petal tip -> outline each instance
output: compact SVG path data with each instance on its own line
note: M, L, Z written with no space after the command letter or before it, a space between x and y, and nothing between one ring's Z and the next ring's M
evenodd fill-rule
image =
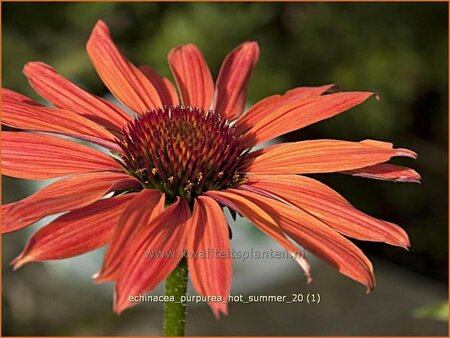
M117 290L116 290L114 294L113 305L113 311L117 316L121 315L123 311L130 307L134 305L134 304L127 301L127 299L123 299L123 297L118 297Z
M326 94L337 93L341 91L341 90L338 84L334 83L330 83L323 86L321 87L325 88L325 92L322 94Z
M216 319L220 319L220 315L223 314L221 315L227 316L228 314L227 303L221 302L211 302L209 304L214 315Z
M411 174L408 176L403 177L397 181L400 181L398 182L414 183L421 184L422 177L421 176L421 175L414 170L410 169Z
M395 155L398 156L407 157L415 159L419 158L418 157L417 153L411 150L404 148L398 148L394 150L396 151Z
M253 62L252 63L253 67L256 64L259 58L260 51L258 42L254 41L249 41L242 43L240 46L241 48L246 50L249 54L250 55L252 55Z
M375 288L374 284L373 286L367 286L366 289L366 294L368 294L372 293Z
M99 29L107 29L108 31L108 27L107 25L103 20L99 19L96 23L94 27L94 30Z
M113 280L107 277L109 276L104 276L102 273L102 271L99 271L95 273L91 276L91 278L95 284L99 284L107 282L111 282Z
M15 271L17 270L24 265L31 262L32 261L32 257L29 255L20 254L20 255L13 259L10 263L10 264L12 267L13 271Z
M27 76L34 71L35 68L39 66L40 62L36 61L30 61L26 63L25 64L22 71L25 76Z
M95 284L99 284L109 282L113 282L114 280L111 275L106 275L102 274L102 271L99 271L91 276L92 279Z
M257 50L259 50L259 45L257 41L247 41L243 43L244 46L248 46L250 48Z
M108 26L104 21L100 20L98 20L95 25L88 40L87 45L88 46L89 46L93 43L94 43L93 39L96 39L103 35L109 36L109 30Z
M402 246L401 244L400 247L401 247L407 251L409 252L411 247L411 244L408 236L406 234L405 240Z
M375 289L376 285L375 276L373 272L371 270L370 277L367 283L364 283L366 287L366 294L370 294Z
M348 93L349 94L353 96L353 94L356 101L357 99L359 103L357 104L360 104L365 101L374 96L377 101L379 100L378 94L374 92L368 91L356 91L354 92L342 92L342 94Z
M192 43L186 43L188 44L184 44L173 47L169 52L168 55L169 60L173 58L177 52L189 51L193 51L198 52L200 51L197 45L196 45Z
M123 311L123 309L116 307L113 308L113 312L114 312L116 316L120 316Z

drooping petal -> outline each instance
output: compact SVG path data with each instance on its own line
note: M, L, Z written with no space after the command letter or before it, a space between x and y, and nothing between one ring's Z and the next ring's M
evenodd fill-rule
M292 100L288 98L285 103L278 107L269 114L254 124L252 128L246 132L246 137L247 143L249 147L259 144L292 131L299 129L341 113L367 100L374 93L366 92L343 92L326 95L311 97L306 99Z
M30 196L18 202L2 206L2 233L7 233L21 229L34 223L44 217L54 214L87 206L95 202L107 193L141 186L138 180L126 174L107 172L94 172L90 173L76 175L65 178L49 185Z
M355 176L368 178L389 181L401 182L420 183L421 177L416 171L410 168L386 163L374 165L358 169L346 171L342 173L349 174Z
M149 189L144 189L134 197L122 214L120 218L109 246L105 254L101 270L95 277L95 282L102 282L111 281L117 278L117 274L120 268L124 256L125 246L132 240L134 235L143 228L149 225L154 218L164 211L165 195L157 190Z
M10 91L5 93L2 89L2 124L21 129L34 131L51 132L90 141L114 150L121 150L114 141L115 136L105 129L94 122L76 113L66 110L44 107L17 101L14 97L9 95Z
M47 135L33 134L25 132L10 132L4 131L2 134L2 155L1 162L3 175L27 179L45 179L52 178L74 174L98 171L123 171L120 165L110 157L101 152L80 144L59 138Z
M227 301L231 286L232 262L230 255L230 246L228 225L224 216L223 212L217 203L211 198L207 196L201 196L196 198L191 223L192 227L188 234L187 243L189 272L195 289L200 295L221 297L224 302L211 302L209 303L217 319L220 315L220 312L227 315Z
M87 44L87 50L96 70L100 77L111 92L120 101L136 113L144 113L150 109L154 109L161 106L161 101L155 88L143 73L122 55L112 40L107 25L102 21L98 21L94 28Z
M368 292L374 288L375 284L375 279L371 263L361 250L348 240L325 224L313 216L294 206L288 205L274 199L270 198L251 192L238 189L227 189L232 193L237 194L251 201L263 209L275 219L282 230L298 243L314 254L328 262L340 272L350 278L366 286Z
M235 210L244 216L268 236L273 239L287 251L291 254L296 261L304 270L307 278L308 284L312 279L310 270L310 266L303 254L293 243L288 240L273 217L263 209L250 200L236 193L232 190L229 189L225 191L207 191L205 195L210 196L218 202Z
M127 245L125 254L116 283L114 311L120 313L127 308L137 304L129 301L129 296L134 296L148 292L154 288L172 272L181 260L186 240L186 225L190 216L189 206L185 199L178 198L176 202L171 205L154 219L144 228L139 231Z
M143 72L143 73L150 81L157 91L163 105L171 105L175 106L179 104L178 95L176 89L170 80L166 78L161 76L153 69L149 66L145 65L138 68Z
M243 165L241 171L251 174L296 174L319 173L327 173L357 169L376 164L388 161L391 157L398 156L414 157L414 153L409 150L403 149L395 149L387 147L384 142L376 141L369 141L355 142L335 140L313 140L309 141L304 141L279 144L262 149L249 154L248 159Z
M243 112L245 107L248 84L253 70L259 58L259 48L257 42L244 42L227 55L223 63L218 76L214 96L214 110L229 119L235 119Z
M330 84L317 87L299 87L288 91L283 95L273 95L262 100L253 105L239 120L236 126L238 133L242 133L252 128L259 121L270 114L273 111L291 101L298 101L304 99L321 95L335 86L334 84Z
M409 247L409 242L408 236L405 231L395 224L383 221L370 216L356 209L335 191L323 184L313 179L302 176L292 175L275 175L271 176L255 175L247 184L253 188L257 188L281 198L285 201L309 213L322 221L337 231L347 236L362 240L384 242L393 245L404 247ZM246 185L242 185L241 188L245 189Z
M133 193L112 198L100 200L88 206L68 213L61 216L46 226L38 230L30 239L22 253L11 262L16 269L25 264L31 262L60 259L76 256L96 249L108 243L111 239L115 227L122 212L134 195Z
M74 112L83 116L103 126L116 132L121 132L122 128L132 119L127 113L103 99L87 92L57 73L51 66L41 62L28 62L25 66L23 71L31 86L45 99L60 108Z
M209 110L212 101L214 88L213 80L207 64L200 50L194 44L187 44L175 48L171 50L168 56L168 61L173 74L176 80L183 105L196 107L197 106L206 110Z

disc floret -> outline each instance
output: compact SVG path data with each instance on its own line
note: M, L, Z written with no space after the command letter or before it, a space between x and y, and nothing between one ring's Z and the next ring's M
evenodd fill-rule
M167 106L156 110L152 110L138 117L124 128L124 138L117 141L122 150L121 161L126 171L140 180L146 188L155 188L167 194L167 198L183 197L190 200L208 190L221 190L238 184L240 177L238 170L244 149L241 137L237 135L235 126L219 114L212 110L206 111L200 107Z

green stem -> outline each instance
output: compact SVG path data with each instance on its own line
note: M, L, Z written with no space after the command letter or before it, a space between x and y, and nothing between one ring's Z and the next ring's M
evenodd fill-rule
M164 311L163 332L164 336L184 336L185 332L186 302L181 302L181 297L186 295L188 276L188 269L186 260L184 257L180 262L176 269L172 271L172 272L166 280L165 295L175 299L175 301L167 301L164 305Z

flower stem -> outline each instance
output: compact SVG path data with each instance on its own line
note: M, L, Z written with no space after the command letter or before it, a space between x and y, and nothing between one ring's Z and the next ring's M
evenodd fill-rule
M181 302L181 297L186 295L188 276L188 270L186 258L183 258L180 262L176 269L172 271L172 272L166 280L165 295L175 299L175 301L166 301L164 305L164 309L163 332L164 336L184 336L185 332L186 304L185 302Z

